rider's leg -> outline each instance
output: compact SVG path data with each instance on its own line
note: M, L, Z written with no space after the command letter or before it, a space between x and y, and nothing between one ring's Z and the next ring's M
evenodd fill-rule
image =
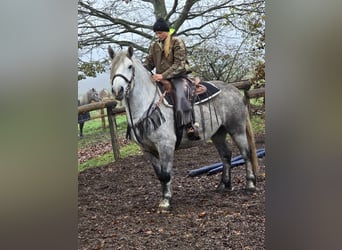
M185 94L185 88L186 80L183 78L174 78L176 79L172 79L173 86L175 91L175 113L176 123L177 127L181 127L185 126L185 127L187 131L188 138L192 140L196 140L200 139L199 137L197 128L193 125L194 121L193 117L193 113L192 106L190 102Z

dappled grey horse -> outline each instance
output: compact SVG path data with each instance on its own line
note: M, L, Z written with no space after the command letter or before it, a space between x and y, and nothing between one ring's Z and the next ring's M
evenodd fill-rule
M121 51L116 54L109 45L108 52L112 60L110 76L112 91L117 100L124 100L128 124L131 128L131 136L141 147L144 153L152 164L162 187L162 198L159 204L159 211L165 211L170 209L172 172L176 139L173 109L160 101L162 94L151 78L151 73L145 69L140 61L133 56L133 48L129 47L128 51ZM218 191L231 190L231 160L232 152L225 139L228 133L237 145L246 165L246 186L248 190L255 191L256 179L253 169L251 149L252 145L249 138L253 136L247 107L243 96L237 88L231 85L217 82L217 86L222 90L219 95L204 103L194 106L195 117L203 117L199 131L200 135L206 135L204 139L211 138L219 154L223 164L223 168L221 180L217 188ZM184 135L179 148L191 146L193 142ZM214 107L215 115L211 114Z
M100 99L98 92L93 88L89 90L85 93L86 94L81 95L78 100L78 106L89 104L92 102L97 102L101 101L101 97ZM91 120L90 119L90 114L91 113L87 112L78 115L78 121L80 133L80 137L83 138L83 129L85 121Z

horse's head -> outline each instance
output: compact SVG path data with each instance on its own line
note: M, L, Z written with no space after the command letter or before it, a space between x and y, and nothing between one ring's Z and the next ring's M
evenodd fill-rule
M127 52L120 52L116 54L110 46L108 48L109 55L112 61L111 68L110 76L111 88L113 94L117 100L122 100L127 93L134 86L132 86L135 73L133 63L131 59L133 55L133 48L130 46Z
M87 92L88 98L89 103L93 102L97 102L101 101L101 99L97 91L93 88L91 89Z

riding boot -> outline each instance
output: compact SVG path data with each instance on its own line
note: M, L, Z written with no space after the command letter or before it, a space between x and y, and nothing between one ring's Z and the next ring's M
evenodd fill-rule
M191 105L187 99L184 92L184 80L181 78L174 78L176 79L172 79L172 81L174 89L175 101L174 106L174 110L176 123L176 127L178 128L183 127L188 124L192 122L192 109Z

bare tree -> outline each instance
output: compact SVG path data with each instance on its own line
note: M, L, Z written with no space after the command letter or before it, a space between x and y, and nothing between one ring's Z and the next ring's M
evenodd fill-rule
M264 0L191 0L133 0L113 1L106 0L98 1L92 0L84 1L80 0L78 3L78 38L80 57L84 54L97 48L105 50L109 43L119 48L125 46L132 46L142 55L147 52L151 41L154 37L152 30L152 25L158 17L163 17L168 21L171 27L175 29L176 34L185 40L190 53L206 41L221 41L221 43L227 43L226 37L228 33L234 30L241 34L252 34L245 22L253 16L259 16L264 14ZM97 67L97 71L93 68L93 72L100 72L101 68ZM85 63L90 63L79 61L79 67Z
M204 80L221 80L225 82L234 82L239 81L245 78L246 74L249 73L250 69L254 66L249 64L254 61L247 60L248 55L240 51L241 48L246 40L245 38L239 45L229 46L227 48L224 46L215 46L209 45L205 43L195 48L189 58L191 60L192 70L194 75L199 76ZM234 54L227 52L226 53L223 51L234 51Z

